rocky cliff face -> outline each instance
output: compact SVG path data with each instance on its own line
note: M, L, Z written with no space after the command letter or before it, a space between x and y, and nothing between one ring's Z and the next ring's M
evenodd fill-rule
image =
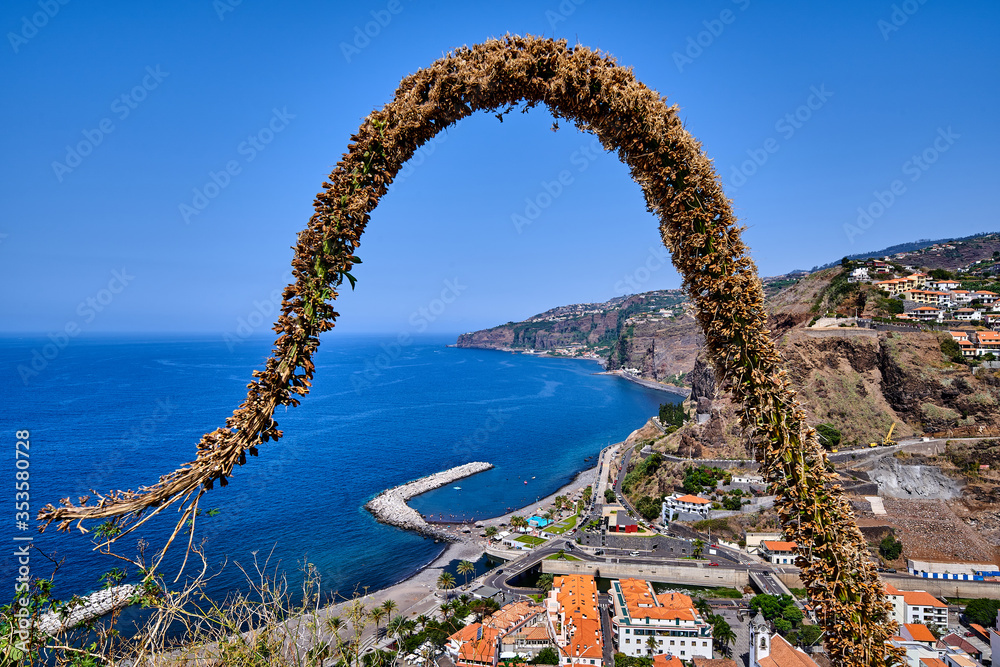
M608 369L629 368L638 368L643 378L660 381L690 373L694 366L694 361L704 343L704 337L697 322L689 315L674 320L663 322L637 323L619 337L608 358Z

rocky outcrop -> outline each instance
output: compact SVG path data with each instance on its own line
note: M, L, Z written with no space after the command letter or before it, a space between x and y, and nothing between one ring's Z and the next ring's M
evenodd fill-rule
M962 484L948 477L938 467L921 465L903 465L895 458L883 457L875 468L868 472L868 476L878 484L878 495L899 498L928 499L951 499L961 496Z
M632 326L625 328L609 355L608 369L627 368L638 368L642 378L660 381L672 376L685 375L692 371L697 356L704 344L704 336L697 322L689 314L672 320L639 321Z
M83 598L76 604L71 603L65 616L48 611L39 618L38 627L41 631L53 636L91 620L99 618L118 608L127 606L138 591L137 587L131 584L126 584L107 589L103 589Z
M493 464L484 462L472 462L418 479L385 491L366 503L365 507L380 522L416 532L426 536L455 542L455 536L445 531L435 528L426 522L420 514L406 504L409 499L455 481L493 468Z

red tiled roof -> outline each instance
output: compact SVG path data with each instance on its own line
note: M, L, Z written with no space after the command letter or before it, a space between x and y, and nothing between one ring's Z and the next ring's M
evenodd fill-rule
M707 504L711 502L709 500L692 495L688 494L676 498L677 502L682 502L698 504Z
M920 591L902 591L905 604L912 606L919 606L943 608L947 608L947 605L942 602L932 595L926 592Z
M664 654L654 656L653 661L653 667L684 667L684 663L676 656L669 656Z
M919 642L935 642L936 640L928 628L922 624L904 624L903 626L912 639Z
M771 650L769 656L760 660L759 663L760 667L818 667L817 663L804 653L799 650L794 648L784 639L779 635L775 634L771 641Z
M776 552L785 551L793 551L797 546L795 542L781 541L763 541L762 543L767 550Z

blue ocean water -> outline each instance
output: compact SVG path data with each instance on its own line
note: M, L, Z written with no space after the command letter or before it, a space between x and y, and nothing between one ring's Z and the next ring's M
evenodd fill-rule
M243 584L243 576L231 562L252 563L255 552L295 582L304 561L317 565L325 593L349 594L358 587L382 588L408 576L440 554L442 544L376 522L362 504L386 488L469 461L489 460L496 468L414 499L413 505L424 514L489 517L549 495L593 463L592 457L606 444L621 440L656 412L658 405L676 397L600 374L596 362L532 357L493 351L449 348L454 336L419 338L402 347L389 338L339 335L326 338L319 350L314 388L298 408L283 409L275 416L285 437L261 447L259 456L235 471L228 487L207 492L200 507L219 509L218 515L199 517L196 535L214 568L229 560L208 590L218 598ZM109 337L74 340L34 375L23 379L17 367L30 367L34 351L45 352L46 338L0 338L3 461L13 502L16 430L31 431L30 468L31 517L42 505L62 498L150 484L193 457L199 436L221 425L242 399L253 368L261 367L271 347L268 339L251 339L233 344L218 339ZM59 596L96 590L100 574L121 563L93 551L89 536L50 529L43 534L17 531L12 501L8 518L1 521L0 539L12 544L14 535L34 535L33 575L47 576L61 559L56 581ZM153 546L162 545L177 516L170 512L118 543L121 553L136 554L140 536ZM2 560L2 581L13 582L18 565L10 548ZM177 544L164 562L166 571L176 570L184 548Z

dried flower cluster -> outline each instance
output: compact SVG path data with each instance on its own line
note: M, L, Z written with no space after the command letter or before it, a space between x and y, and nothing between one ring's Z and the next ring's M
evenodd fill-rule
M242 465L261 443L282 437L272 416L278 405L296 405L309 388L320 334L332 328L337 315L331 304L358 258L354 255L371 213L400 169L421 145L450 125L480 110L504 113L520 102L529 108L543 102L555 116L595 134L606 149L616 151L643 190L649 210L659 216L662 237L696 307L716 371L743 405L742 424L777 496L776 503L787 538L801 545L797 562L827 631L825 644L835 664L845 666L885 665L898 659L884 642L894 632L883 591L851 512L826 469L824 455L797 402L767 329L762 287L740 237L740 230L712 165L666 100L636 80L631 71L592 50L542 38L510 36L468 48L461 48L403 80L391 102L367 116L315 202L315 213L299 237L293 262L295 282L284 289L282 312L274 328L279 335L264 370L255 372L245 400L223 427L201 438L196 459L147 488L98 496L95 504L47 506L39 518L66 530L72 521L122 516L131 529L168 505L179 502L191 518L201 494L218 480L224 486L235 465Z

